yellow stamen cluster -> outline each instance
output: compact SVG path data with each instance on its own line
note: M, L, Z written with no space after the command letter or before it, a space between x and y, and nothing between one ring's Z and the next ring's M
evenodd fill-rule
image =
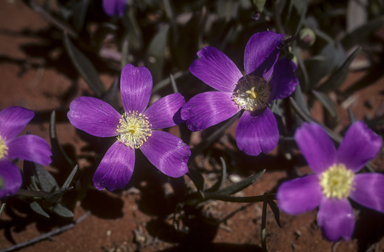
M8 153L8 148L5 143L5 139L1 138L1 135L0 137L0 159L1 159L7 155Z
M253 111L265 108L270 98L271 90L268 82L261 78L257 76L250 76L246 75L235 85L237 85L234 91L233 96L234 102L241 108L249 111Z
M322 173L320 177L320 184L322 188L323 194L328 198L335 198L340 199L345 198L349 196L351 190L353 190L353 181L354 173L350 170L346 169L345 164L335 164Z
M151 135L151 130L150 128L151 124L149 124L148 118L144 115L135 111L130 111L124 113L119 121L119 124L117 128L117 134L118 132L117 140L129 147L138 149Z

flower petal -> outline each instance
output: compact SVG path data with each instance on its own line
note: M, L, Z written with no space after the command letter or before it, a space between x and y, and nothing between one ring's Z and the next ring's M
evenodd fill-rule
M282 99L287 97L292 94L298 84L298 80L296 76L296 71L297 67L294 62L286 58L280 60L275 64L272 77L270 81L271 91L271 95L270 102L277 99Z
M103 0L103 7L106 14L110 16L117 15L122 16L124 13L125 8L126 4L126 0Z
M122 70L121 75L120 88L123 106L125 111L136 111L139 113L143 112L147 106L151 95L152 89L152 76L150 72L147 68L143 67L134 67L133 65L127 64Z
M8 146L8 151L7 158L13 159L17 158L34 162L40 164L45 165L49 165L52 161L50 157L52 154L49 144L45 140L40 137L33 135L23 135L12 139L6 142L7 148Z
M336 149L333 143L330 138L322 127L317 124L313 123L304 123L300 128L296 130L294 137L300 149L302 154L305 158L307 162L310 167L314 172L319 174L327 169L335 163L336 153Z
M264 79L268 80L273 70L273 66L277 60L280 52L278 48L282 41L285 35L283 34L277 34L271 31L267 31L254 34L248 41L245 49L244 58L244 68L247 75L252 73L264 78Z
M179 93L175 93L164 97L157 101L148 108L143 114L148 117L148 119L152 126L150 127L153 129L159 129L174 126L183 122L180 116L180 111L182 107L185 103L184 97Z
M2 138L11 139L17 136L24 128L30 121L34 116L34 112L30 110L26 109L22 107L15 106L13 107L9 107L4 109L0 111L0 135Z
M71 124L77 128L97 137L109 137L117 135L116 130L119 123L121 116L114 108L107 103L103 101L96 98L90 97L79 97L70 103L70 111L66 114Z
M0 160L0 199L4 198L7 195L14 195L18 191L22 184L22 177L19 168L7 160L3 159L4 160Z
M223 53L219 50L213 47L209 46L200 50L197 54L198 58L194 60L189 68L190 72L195 76L208 85L220 91L228 92L232 92L235 88L235 86L238 81L243 75L231 59L230 59Z
M315 209L320 203L323 197L318 177L315 175L309 175L304 177L299 178L289 181L285 182L278 188L276 197L277 197L279 208L283 211L289 214L295 215L299 214Z
M213 91L198 94L190 99L183 107L181 110L181 118L188 121L186 123L189 130L194 131L199 131L205 129L209 127L217 124L231 117L241 110L237 106L232 99L232 93Z
M101 161L93 177L93 182L95 187L99 190L105 188L109 191L112 191L122 189L127 185L131 178L134 169L135 159L135 150L131 148L126 146L118 141L116 141L108 150Z
M147 139L147 140L140 148L143 153L153 165L163 173L168 176L173 177L179 177L184 175L188 170L187 163L190 156L191 152L188 146L179 138L169 133L161 131L154 130L152 132L152 136Z
M354 177L354 190L351 191L349 197L358 203L364 206L375 210L384 213L384 175L376 173L368 173L364 174L356 174Z
M355 221L352 208L349 202L346 198L338 200L339 199L328 199L324 198L320 205L317 220L319 227L321 227L324 235L329 241L337 241L341 239L345 240L349 240L353 232Z
M244 112L240 119L236 128L236 139L238 148L242 151L249 155L253 156L257 156L262 152L267 153L273 150L276 146L279 140L279 133L276 119L270 109L266 108L265 110L261 112L257 115L254 115L247 111Z
M343 140L338 149L337 154L337 162L340 163L345 164L347 168L355 172L359 171L369 160L374 158L378 153L381 147L382 143L382 139L371 130L367 126L367 125L360 121L359 121L352 124L346 133Z

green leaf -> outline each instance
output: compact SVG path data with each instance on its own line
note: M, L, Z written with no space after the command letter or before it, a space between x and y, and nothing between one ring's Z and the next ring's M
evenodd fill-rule
M51 147L53 155L52 157L54 165L60 168L62 168L73 167L74 165L72 161L65 152L58 140L56 132L56 114L54 110L53 110L50 117L50 137Z
M337 109L336 105L332 99L325 93L320 92L313 90L312 91L312 92L315 96L321 103L324 106L331 117L333 121L333 124L331 125L337 124L340 120L338 113L337 114Z
M262 10L263 11L266 0L252 0L253 3L261 14Z
M122 19L121 19L126 29L130 46L132 49L138 51L142 49L144 43L143 42L143 37L141 29L136 17L136 9L131 7L128 10L128 15L124 15Z
M104 85L100 79L98 74L94 66L84 54L73 45L66 33L64 33L64 45L67 52L72 62L79 73L84 79L87 83L90 88L95 92L96 96L100 97L105 91Z
M206 192L215 192L223 187L226 177L227 174L226 169L226 164L223 158L221 157L220 156L221 163L222 161L222 166L221 175L218 181L210 188L205 191Z
M293 94L293 97L296 102L301 109L302 110L307 114L309 115L310 113L309 109L302 94L300 85L298 85L295 90Z
M42 208L36 201L34 201L30 203L30 206L33 211L47 218L51 218L50 217Z
M269 198L268 197L267 202L268 204L271 208L275 218L275 220L279 227L282 228L280 221L280 211L277 205L274 200L273 200Z
M361 50L361 46L353 52L337 70L330 76L328 80L321 85L318 90L324 92L335 91L339 89L345 80L349 72L349 67L353 60L354 60Z
M66 180L62 186L62 189L68 188L70 185L72 181L78 170L78 165L76 165L73 169L69 176L68 176Z
M249 186L259 179L264 173L266 171L265 169L260 172L256 174L242 180L238 182L228 186L215 192L215 194L222 195L231 195L240 191L241 191Z
M198 190L199 193L202 198L204 198L205 183L204 178L201 174L201 173L194 169L189 169L187 173L186 174L192 181L195 185Z
M45 205L49 206L57 202L63 195L66 192L73 189L73 187L66 187L68 188L63 188L53 192L43 201Z
M152 39L150 43L146 52L146 65L152 74L154 82L160 81L163 77L162 75L164 71L165 57L165 49L168 43L168 39L170 28L171 27L167 24L160 30L157 33Z
M307 70L308 70L309 81L310 83L310 88L314 88L319 81L325 76L335 70L345 62L346 56L344 49L339 45L332 43L328 43L325 47L324 46L317 57L321 60L307 60L304 62Z
M74 216L73 212L68 209L60 204L61 203L59 203L55 205L52 210L54 212L60 216L67 218L72 218Z
M25 175L30 177L29 180L35 180L39 189L46 192L51 192L59 188L55 179L54 178L42 165L28 161L24 161L24 173Z
M78 1L74 3L73 8L73 19L74 27L75 27L77 31L81 31L83 27L84 21L88 8L88 6L90 2L90 0L81 0L83 1Z
M378 17L359 27L349 33L347 33L341 41L341 43L346 51L350 49L355 45L366 39L372 32L380 28L384 23L384 15L382 15Z
M287 34L290 34L297 35L304 21L307 10L307 1L299 0L288 0L288 4L286 4L286 9L285 7L281 17L285 17L284 25L286 30Z
M348 113L351 123L353 123L357 121L356 117L355 116L350 108L348 108Z

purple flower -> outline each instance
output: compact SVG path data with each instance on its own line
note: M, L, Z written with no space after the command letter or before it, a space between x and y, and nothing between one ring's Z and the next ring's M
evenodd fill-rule
M94 175L93 180L95 187L100 190L104 188L110 191L123 188L129 181L133 172L135 160L135 149L139 148L152 164L163 173L172 177L180 177L188 171L187 162L191 154L189 147L179 138L167 132L154 130L174 126L181 122L178 112L185 103L184 97L180 93L175 93L162 98L145 110L150 99L152 88L152 77L148 69L144 67L136 68L128 63L123 69L121 75L120 88L123 105L125 112L121 115L107 103L98 99L90 97L80 97L71 102L68 117L72 125L92 135L100 137L109 137L116 136L117 140L108 150L99 165Z
M45 165L50 165L52 153L49 144L43 139L34 135L25 135L17 137L17 136L24 128L34 116L34 112L30 110L20 107L9 107L0 111L0 199L7 195L15 194L19 189L22 183L22 178L21 173L18 167L11 163L11 160L18 158L19 159L26 160Z
M289 214L298 214L312 210L319 206L317 219L318 225L322 228L324 236L331 241L336 241L342 239L347 240L351 237L354 227L354 219L353 210L347 198L349 197L354 201L364 206L375 210L384 213L384 174L366 173L356 174L368 161L376 156L381 147L382 141L380 137L373 132L362 122L355 122L348 130L341 144L337 150L325 131L319 125L312 123L305 123L295 132L295 139L303 155L315 174L310 175L283 183L277 190L277 199L281 210Z
M103 0L103 8L106 14L110 16L118 15L119 17L123 16L125 9L127 0Z
M244 63L245 75L243 75L233 62L225 54L213 47L205 47L197 53L198 58L191 65L189 69L191 73L208 85L218 90L199 94L190 99L181 112L182 119L187 120L187 127L193 131L199 131L219 123L233 116L241 110L245 110L236 127L236 136L238 148L247 154L255 156L262 152L267 153L274 149L278 142L279 136L276 119L267 105L274 100L287 97L294 91L298 83L295 73L296 65L290 60L285 58L278 61L279 53L279 47L285 34L277 34L273 32L262 32L252 35L246 46L244 56Z

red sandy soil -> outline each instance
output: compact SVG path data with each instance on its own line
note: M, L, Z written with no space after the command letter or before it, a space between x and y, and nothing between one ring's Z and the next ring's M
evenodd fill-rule
M164 208L165 201L152 199L153 190L169 191L169 183L162 183L156 188L145 181L135 187L139 189L115 193L101 192L91 189L81 205L76 205L74 209L75 220L82 216L88 209L93 213L71 229L53 237L21 249L26 252L49 251L189 251L185 248L177 247L177 241L169 230L170 219L164 223L156 212L157 208ZM82 79L70 79L55 68L45 63L43 57L31 56L22 49L28 44L44 45L44 41L34 36L29 36L24 31L29 30L32 34L49 27L49 23L18 0L2 0L0 4L0 110L10 106L21 106L39 112L49 112L55 109L65 114L71 100L78 96L92 93ZM270 251L365 251L374 243L379 242L371 251L384 251L384 215L354 205L358 220L355 233L352 240L347 242L331 243L322 238L321 232L316 223L316 210L297 216L291 216L281 213L281 229L276 223L269 207L267 221L267 246ZM209 201L204 205L206 212L220 220L225 220L220 223L216 234L201 230L202 235L214 235L213 243L200 246L202 251L261 251L260 232L262 203L230 203L218 201ZM0 250L28 240L69 223L69 221L61 221L56 218L46 219L31 212L28 206L17 200L10 200L0 220ZM240 177L249 176L267 167L267 171L260 180L243 191L239 196L253 196L260 195L273 189L283 180L292 175L279 165L279 161L259 163L257 158L245 158L250 171L241 173ZM383 103L384 79L380 79L376 84L357 93L351 108L357 119L372 117ZM78 155L86 154L86 143L78 135L76 130L65 118L57 122L57 132L60 143L67 146L73 146ZM29 131L49 141L49 121L38 119L33 120L22 133ZM340 130L350 123L345 109L340 107L341 125ZM383 172L384 168L382 153L372 164L375 170ZM344 88L363 75L363 71L349 74ZM320 104L316 104L311 115L322 121L322 110ZM73 85L77 87L70 98L64 102L62 97ZM209 175L213 172L212 168L204 173L208 183L212 184L217 177ZM100 77L108 87L115 77L104 74ZM86 159L79 158L79 169L90 169ZM308 166L298 167L297 172L303 174L309 172ZM193 241L195 245L201 242L199 237ZM233 132L234 127L230 127L229 133ZM263 157L273 157L272 153Z

